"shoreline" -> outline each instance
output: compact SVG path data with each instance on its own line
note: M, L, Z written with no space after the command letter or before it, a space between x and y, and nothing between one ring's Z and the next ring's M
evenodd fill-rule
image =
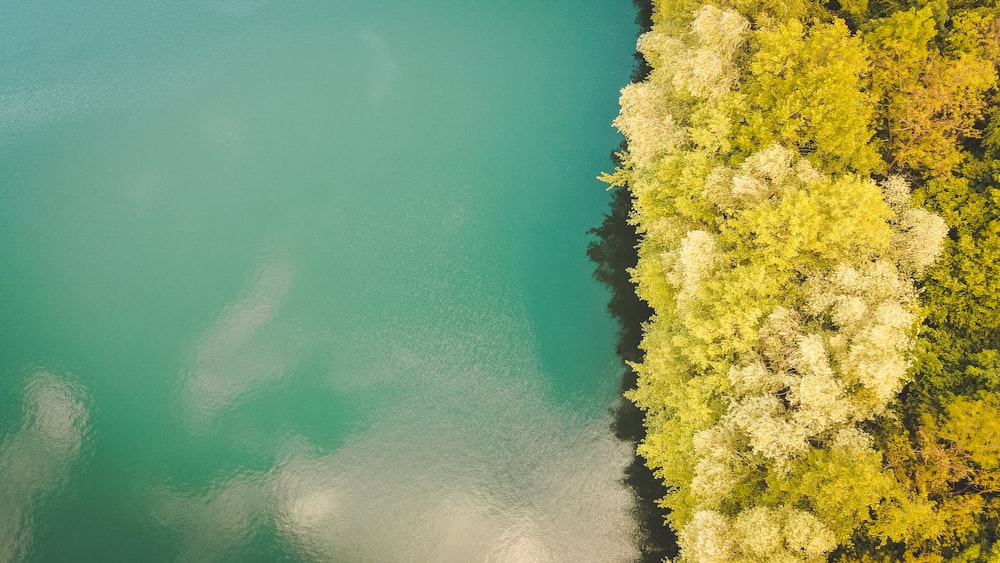
M666 495L667 489L635 451L636 446L644 437L643 412L631 401L624 397L624 393L636 387L637 375L627 362L642 362L643 354L639 347L642 336L642 326L652 315L652 309L636 295L628 270L636 266L638 237L635 227L627 222L632 206L632 198L628 189L615 187L609 190L609 209L600 225L590 230L598 239L588 245L587 256L595 265L594 278L609 291L608 312L619 325L616 353L621 361L622 373L617 404L612 410L613 419L611 430L618 439L631 444L633 456L621 480L631 491L635 501L634 516L637 526L636 548L641 553L637 561L644 563L658 563L678 555L677 537L666 521L666 510L658 506L656 501ZM650 30L652 23L652 0L633 0L636 11L637 36ZM635 52L631 82L642 82L652 68L640 53ZM611 164L618 165L616 153L627 149L624 141L611 155Z

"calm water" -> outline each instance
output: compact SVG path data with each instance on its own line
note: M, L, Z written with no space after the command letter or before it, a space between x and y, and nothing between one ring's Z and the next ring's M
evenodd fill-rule
M629 454L605 429L618 375L604 293L591 281L584 230L598 223L607 197L594 175L607 167L618 88L628 80L635 30L630 2L601 0L426 1L106 0L0 2L0 561L611 561L632 556L629 495L616 483Z

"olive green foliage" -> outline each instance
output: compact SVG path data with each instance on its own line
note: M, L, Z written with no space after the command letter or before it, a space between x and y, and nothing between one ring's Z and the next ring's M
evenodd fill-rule
M918 10L912 8L869 23L864 39L871 46L873 87L882 100L881 124L886 134L886 158L891 169L907 168L947 177L963 158L961 148L956 141L961 137L978 137L976 123L982 116L986 103L983 94L997 82L992 58L996 43L987 36L994 31L985 13L962 13L952 21L959 26L940 47L935 41L938 35L933 9L929 6ZM983 48L993 43L992 49Z
M902 22L929 30L913 38L911 49L927 61L923 72L910 73L909 83L898 90L906 95L934 90L936 99L918 97L903 113L930 122L931 134L914 138L906 150L885 131L888 160L895 160L894 167L915 180L914 200L943 217L951 229L940 259L926 271L921 298L925 317L916 345L912 379L897 410L904 424L884 429L886 458L902 481L935 509L920 518L900 510L900 521L911 520L910 528L921 530L890 550L870 548L866 551L919 561L957 561L1000 560L996 534L1000 508L995 484L1000 477L999 452L988 440L997 435L997 393L1000 387L1000 215L997 108L989 108L996 85L999 20L994 6L953 8L932 4L912 7L875 21L898 29ZM891 127L893 107L887 104L884 126Z
M678 534L682 561L912 561L977 560L993 557L1000 503L1000 220L1000 112L988 104L997 80L1000 28L995 7L950 6L945 0L914 3L842 2L836 14L814 2L734 1L714 3L666 0L654 4L653 26L637 43L651 70L647 79L623 88L617 125L629 142L618 169L602 178L633 193L632 221L641 238L631 280L654 314L644 328L637 386L626 394L645 414L646 435L638 450L669 490L661 502Z

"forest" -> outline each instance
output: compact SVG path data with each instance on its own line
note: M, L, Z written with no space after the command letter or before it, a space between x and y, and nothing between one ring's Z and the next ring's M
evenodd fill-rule
M638 454L662 487L659 502L669 529L659 530L684 562L881 561L1000 561L1000 248L1000 107L996 106L1000 27L996 3L950 0L719 0L655 0L637 45L639 64L634 81L622 90L616 126L626 139L612 172L602 176L636 240L634 262L606 256L630 238L612 237L610 219L597 232L605 244L591 247L601 282L628 279L640 300L614 292L612 305L645 322L622 335L637 341L639 353L624 353L634 377L624 394L642 414Z

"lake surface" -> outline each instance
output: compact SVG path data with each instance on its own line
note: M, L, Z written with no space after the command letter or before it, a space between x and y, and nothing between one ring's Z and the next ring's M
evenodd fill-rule
M0 428L0 561L615 561L634 556L630 495L618 482L631 453L606 430L620 375L614 352L614 325L604 312L606 294L591 279L585 230L598 224L608 197L594 175L610 167L618 89L628 81L635 33L631 3L602 0L422 1L106 0L0 1Z

